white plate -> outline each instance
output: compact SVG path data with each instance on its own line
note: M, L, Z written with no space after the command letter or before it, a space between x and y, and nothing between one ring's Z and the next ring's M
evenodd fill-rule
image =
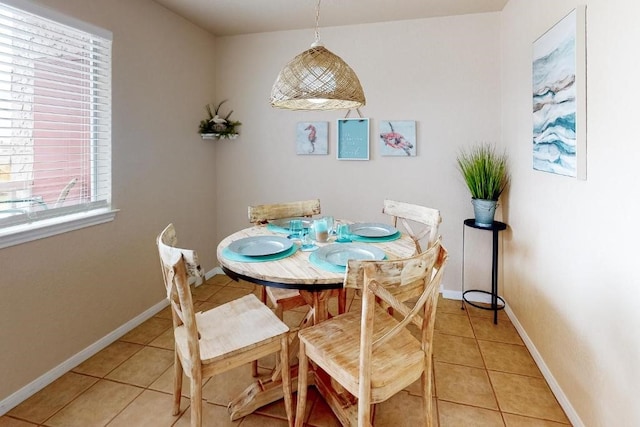
M332 244L319 248L316 254L318 259L338 266L346 266L349 259L366 260L381 260L385 258L385 253L381 249L365 244L349 244L342 243L338 244Z
M292 247L293 243L292 241L286 238L278 236L255 236L240 239L231 243L228 247L230 251L243 256L263 256L277 254L288 250Z
M394 227L386 224L378 223L356 223L350 225L349 229L351 234L363 237L387 237L395 234L399 231Z
M290 221L296 219L302 221L303 228L309 228L313 222L313 218L303 217L295 217L291 218L284 218L280 219L270 220L269 223L282 228L289 230L290 228Z

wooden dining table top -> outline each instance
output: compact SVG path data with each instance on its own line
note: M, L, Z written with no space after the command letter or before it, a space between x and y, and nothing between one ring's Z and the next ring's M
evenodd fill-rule
M262 285L311 291L342 288L345 273L325 270L311 263L308 258L312 252L303 251L299 249L292 255L282 259L263 262L246 262L234 261L224 257L222 253L232 242L243 238L267 235L286 236L283 234L272 231L265 225L256 225L236 232L223 239L217 247L217 255L218 261L227 274ZM416 249L414 242L407 234L403 233L399 239L385 242L366 243L354 242L366 245L372 245L384 251L388 259L406 258L415 255ZM326 243L315 243L321 247L335 242L335 236Z

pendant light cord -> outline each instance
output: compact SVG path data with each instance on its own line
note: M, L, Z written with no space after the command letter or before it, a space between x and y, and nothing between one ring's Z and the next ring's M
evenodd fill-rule
M315 27L315 42L311 45L314 46L322 46L322 43L320 42L319 31L319 22L320 4L321 0L318 0L316 8Z

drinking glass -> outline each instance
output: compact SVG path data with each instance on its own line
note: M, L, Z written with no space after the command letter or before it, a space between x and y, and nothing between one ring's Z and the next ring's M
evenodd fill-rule
M315 240L322 243L327 242L329 234L328 231L327 222L325 218L321 218L323 219L318 219L313 221L313 227L315 231Z
M336 234L335 226L335 222L333 217L331 216L325 216L324 218L326 222L327 226L327 230L329 235L333 235Z
M300 239L302 236L303 227L302 220L296 219L292 219L289 224L290 236L293 239Z
M302 244L301 249L304 250L308 250L313 249L315 245L314 246L313 233L314 233L313 226L312 226L305 232L303 232L302 240L301 242Z
M337 241L342 242L350 241L349 234L349 225L347 224L338 224L337 231Z

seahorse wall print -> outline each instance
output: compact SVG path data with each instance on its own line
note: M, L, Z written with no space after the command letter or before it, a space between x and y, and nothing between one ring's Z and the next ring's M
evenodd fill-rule
M324 155L328 154L328 122L298 122L296 129L296 153L302 155Z
M381 155L386 156L416 156L416 140L415 121L381 121L380 125Z
M576 18L574 10L534 42L532 70L533 80L532 106L533 116L533 169L575 177L577 160L576 153Z

